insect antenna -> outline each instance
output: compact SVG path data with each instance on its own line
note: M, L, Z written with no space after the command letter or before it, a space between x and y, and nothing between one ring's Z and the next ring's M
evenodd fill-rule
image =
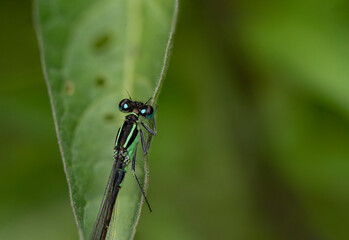
M130 100L133 101L131 97L129 92L126 90L127 93Z
M152 98L148 98L150 99L146 101L145 104L146 105L148 105L148 102L154 97L150 97Z

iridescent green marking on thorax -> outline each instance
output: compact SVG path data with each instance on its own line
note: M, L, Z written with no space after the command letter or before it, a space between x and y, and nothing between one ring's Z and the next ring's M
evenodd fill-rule
M134 123L132 128L129 134L128 135L127 139L124 144L123 146L125 149L128 144L135 130L137 124L135 123Z
M122 131L123 124L121 128L119 128L117 135L116 141L115 142L115 146L117 146L119 140L121 129Z
M120 147L126 150L128 154L127 153L127 158L132 159L139 140L138 120L138 116L139 117L137 113L131 112L130 115L126 116L126 119L122 126L119 128L116 139L115 143L116 151L114 154L115 155L119 154ZM127 117L131 115L135 115L137 117L136 119L132 117L130 118ZM129 120L132 119L131 121Z
M128 154L130 158L131 159L132 159L136 148L137 148L138 143L139 139L139 135L138 133L135 139L132 144L128 147L127 152L128 150Z

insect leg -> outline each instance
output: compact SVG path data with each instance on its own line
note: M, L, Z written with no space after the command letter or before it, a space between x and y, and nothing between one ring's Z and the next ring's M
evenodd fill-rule
M139 127L140 136L143 150L145 155L147 154L149 149L149 144L147 148L146 145L144 137L143 132Z
M136 154L137 148L136 148L132 161L132 172L140 189L143 196L148 206L150 212L152 212L152 210L149 203L143 190L137 176L136 175L135 170Z
M155 136L157 132L156 131L155 116L153 119L153 129L152 129L143 122L141 120L141 124L151 135Z

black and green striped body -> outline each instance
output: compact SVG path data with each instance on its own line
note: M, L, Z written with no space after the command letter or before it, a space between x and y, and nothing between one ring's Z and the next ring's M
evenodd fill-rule
M138 121L138 115L134 113L131 113L125 117L125 120L121 128L119 128L117 136L115 141L114 156L114 157L120 153L125 153L125 149L127 152L130 159L133 156L135 149L137 146L139 138Z
M96 226L92 235L90 239L96 240L105 239L107 234L111 218L114 211L114 207L118 193L120 189L129 163L133 157L135 153L139 139L138 120L138 115L135 113L131 113L125 117L125 120L121 128L119 128L115 143L114 152L114 157L113 155L114 162L111 174L109 179L108 184L106 191L104 200L101 207L97 222L98 226Z
M117 197L125 176L127 168L130 162L132 162L132 166L131 170L145 201L151 213L152 210L136 174L136 158L137 146L140 138L142 144L142 148L145 156L147 154L150 146L151 137L156 135L156 131L154 115L154 110L152 106L145 103L134 101L130 99L123 99L119 104L119 110L122 112L128 113L123 124L119 129L117 135L114 148L113 165L97 218L91 235L91 240L105 240L107 236L108 230L112 216L117 211L114 208ZM152 120L153 129L148 126L139 118L140 116L148 120ZM140 126L144 127L148 133L147 141L145 141L143 132Z

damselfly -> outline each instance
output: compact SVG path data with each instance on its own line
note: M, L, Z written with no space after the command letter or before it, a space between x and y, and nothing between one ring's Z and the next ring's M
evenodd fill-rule
M131 99L123 99L119 104L119 108L120 112L131 113L126 116L123 124L119 129L116 137L113 158L114 162L113 165L100 208L90 240L104 240L107 235L109 226L114 210L115 202L126 172L128 164L132 161L132 173L151 212L151 209L140 183L135 173L135 165L137 148L138 142L140 137L143 150L146 155L148 153L150 141L146 144L142 130L140 126L141 125L151 134L150 137L156 135L156 130L153 107L144 103L130 100ZM153 121L153 130L143 122L141 121L140 116Z

